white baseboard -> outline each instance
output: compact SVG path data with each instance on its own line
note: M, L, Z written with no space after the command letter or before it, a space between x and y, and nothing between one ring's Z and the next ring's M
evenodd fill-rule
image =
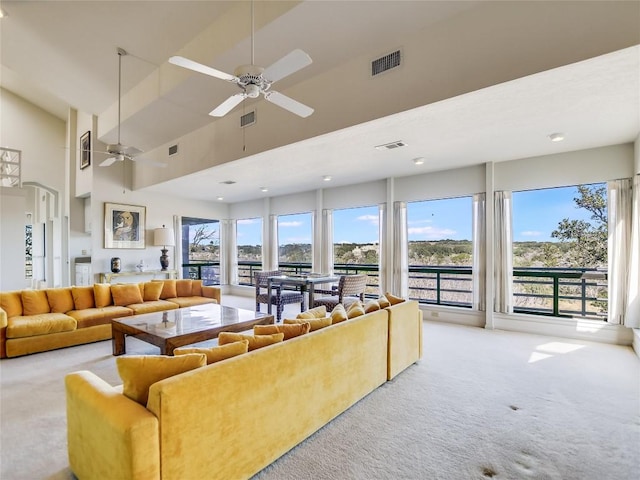
M481 328L485 326L485 316L484 312L469 309L427 305L421 305L420 308L423 313L423 319L429 321L452 323L460 325L479 327Z

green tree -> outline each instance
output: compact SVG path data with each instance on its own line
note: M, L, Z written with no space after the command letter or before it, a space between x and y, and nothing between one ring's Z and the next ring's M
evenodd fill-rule
M563 219L558 225L557 229L552 232L552 237L557 238L562 242L572 244L567 254L570 265L576 267L599 267L607 264L607 218L606 185L589 186L584 184L577 187L579 196L573 198L577 208L582 208L591 213L590 221Z

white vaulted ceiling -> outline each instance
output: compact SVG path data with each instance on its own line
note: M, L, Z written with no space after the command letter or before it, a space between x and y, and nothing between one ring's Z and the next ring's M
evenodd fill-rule
M117 121L117 46L130 52L123 60L123 143L141 148L153 159L170 162L164 171L136 166L136 186L148 190L211 200L222 194L230 202L326 187L320 177L332 174L335 185L441 170L486 162L509 160L633 141L640 129L640 27L640 2L557 2L429 1L255 2L255 63L267 66L297 47L308 52L314 63L277 83L277 90L312 106L316 113L304 120L261 101L246 102L224 118L214 119L206 114L236 90L234 85L167 64L168 57L180 54L228 73L250 60L250 8L248 2L190 1L106 1L76 2L2 1L1 8L9 15L1 21L1 86L66 120L68 107L98 116L98 138L108 144L115 141ZM403 51L403 66L372 80L366 69L372 59L398 48ZM256 108L258 123L243 130L238 127L239 115ZM381 152L372 146L397 140L406 141L406 148ZM568 138L559 144L549 142L547 134L562 130ZM181 154L167 159L167 146L178 142ZM425 164L417 168L410 160L425 156ZM219 185L229 179L238 181L233 185Z

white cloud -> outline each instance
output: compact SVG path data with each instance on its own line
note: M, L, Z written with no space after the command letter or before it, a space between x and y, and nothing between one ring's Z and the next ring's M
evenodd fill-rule
M237 224L246 225L254 224L258 223L257 219L240 219L242 220L237 220Z
M281 242L281 245L288 244L307 244L311 243L311 241L310 237L288 237Z
M286 221L282 222L279 222L278 225L280 227L298 227L303 225L304 224L300 221Z
M457 232L457 231L445 228L440 228L429 226L425 227L413 227L408 229L409 235L416 235L422 237L421 240L437 240L449 238Z
M428 219L422 219L420 220L408 221L408 225L415 225L428 224L432 223L432 220Z
M364 221L368 222L372 225L378 226L379 222L379 217L376 215L363 215L361 216L356 217L356 220L360 221Z
M521 236L530 237L538 237L543 235L543 232L537 231L523 231L522 233L521 231Z

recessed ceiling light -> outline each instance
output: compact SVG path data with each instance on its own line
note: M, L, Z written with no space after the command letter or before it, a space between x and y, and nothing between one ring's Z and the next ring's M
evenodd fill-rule
M228 180L220 182L221 184L230 185L237 183L236 181L231 180Z
M4 10L0 8L0 19L3 18L7 17L8 15Z
M549 139L553 142L559 142L564 140L564 138L565 138L563 133L557 132L558 133L553 133L549 135Z
M222 201L224 198L225 197L219 196L217 198L218 201Z
M425 158L423 157L417 157L412 160L415 165L420 165L424 164L425 160Z
M327 182L332 180L332 177L329 175L324 175L323 177L323 181Z
M263 192L268 192L268 188L266 187L260 187L260 190Z

